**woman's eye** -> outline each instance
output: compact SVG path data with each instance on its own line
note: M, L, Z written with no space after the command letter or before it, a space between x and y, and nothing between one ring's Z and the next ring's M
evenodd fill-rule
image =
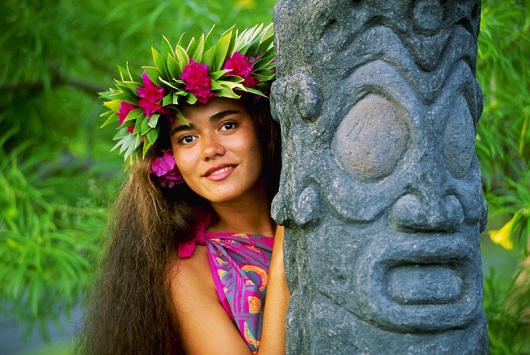
M222 124L220 130L223 131L227 131L235 129L237 126L238 125L234 122L226 122Z
M184 136L179 139L179 143L182 144L189 144L193 142L196 138L195 136L187 135L189 136Z

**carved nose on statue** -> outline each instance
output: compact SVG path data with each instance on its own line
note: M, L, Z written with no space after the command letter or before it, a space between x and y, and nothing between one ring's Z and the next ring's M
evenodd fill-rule
M406 194L398 199L389 212L389 222L392 227L398 230L405 231L415 230L419 231L444 232L452 232L457 230L462 224L464 220L463 208L457 198L453 195L447 195L440 197L421 197L414 194Z

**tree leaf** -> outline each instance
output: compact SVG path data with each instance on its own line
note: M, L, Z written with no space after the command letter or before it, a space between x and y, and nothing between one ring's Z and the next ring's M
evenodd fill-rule
M223 85L223 87L215 92L220 96L235 99L239 99L240 97L240 95L235 94L230 88Z
M195 104L197 101L197 97L194 95L190 93L189 93L187 97L186 98L186 102L191 105Z
M151 49L152 51L152 55L154 63L160 74L164 74L166 72L163 58L161 54L152 47ZM156 78L158 76L157 74Z
M167 38L163 35L163 39L161 45L161 51L162 57L169 55L174 57L175 55L172 46Z
M161 114L156 113L154 114L152 114L150 119L146 120L147 121L150 128L153 128L157 126L160 115Z
M179 66L180 72L182 73L184 69L189 63L189 59L188 55L185 50L181 46L177 45L175 49L176 58Z
M150 142L148 143L154 144L158 137L159 133L159 131L160 127L156 127L147 132L147 140Z
M155 67L147 66L143 66L142 68L145 73L147 74L150 79L155 85L160 86L160 83L159 78L160 74L159 70ZM143 80L142 82L142 87L143 85Z
M124 121L124 123L127 122L135 120L142 120L146 117L144 113L142 108L138 108L129 112Z
M177 60L173 57L169 55L168 54L167 61L167 66L169 74L169 78L172 79L179 79L181 74L182 74L182 69Z
M211 72L220 70L222 67L227 57L228 50L230 46L232 39L232 30L227 30L221 37L215 46L214 58L212 65Z
M193 49L188 49L188 53L190 53L190 57L197 61L198 62L202 62L202 58L204 50L205 38L204 34L203 33L194 47Z

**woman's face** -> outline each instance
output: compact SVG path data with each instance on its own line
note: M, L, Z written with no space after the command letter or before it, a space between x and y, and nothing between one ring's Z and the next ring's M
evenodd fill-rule
M180 110L190 125L183 124L179 118L175 119L171 128L170 137L175 160L185 182L196 193L213 203L234 202L241 198L251 196L258 191L263 162L262 153L253 121L241 101L223 98L214 98L207 103L184 107Z

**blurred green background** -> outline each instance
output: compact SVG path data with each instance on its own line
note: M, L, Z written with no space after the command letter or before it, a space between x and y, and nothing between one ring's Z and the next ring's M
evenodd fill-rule
M146 1L92 0L2 0L0 4L0 183L0 337L4 328L16 326L29 339L43 339L45 346L30 350L31 343L19 353L54 354L68 353L71 348L71 334L65 340L50 333L50 328L65 327L64 332L70 334L75 325L68 315L80 313L82 297L90 284L98 255L104 242L107 208L115 197L123 177L121 156L108 152L112 147L113 130L100 130L102 105L96 94L111 86L119 65L138 67L150 61L150 46L159 47L162 34L175 39L184 31L191 37L209 31L213 23L217 36L233 25L240 29L259 23L272 21L273 0L168 0ZM489 230L482 235L485 279L484 307L487 313L492 354L530 354L530 262L527 256L530 225L530 36L530 0L505 1L485 0L482 5L482 22L479 43L478 78L484 91L485 107L479 124L476 145L483 173L483 188L490 207ZM9 353L3 347L0 339L0 354Z

